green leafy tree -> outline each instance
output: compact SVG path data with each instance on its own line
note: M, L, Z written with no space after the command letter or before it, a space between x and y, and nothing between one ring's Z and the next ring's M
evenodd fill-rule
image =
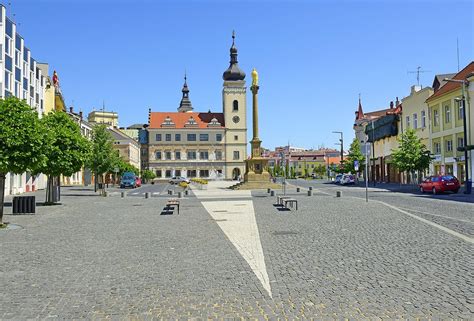
M93 127L91 145L92 143L91 152L91 156L87 162L87 166L91 169L94 174L95 178L95 184L100 183L104 183L104 174L112 171L117 161L116 154L113 148L113 139L111 135L104 124L98 124Z
M57 192L59 185L61 175L70 176L79 171L88 159L90 152L90 144L88 140L81 135L80 127L64 112L52 112L45 116L40 121L45 132L44 151L47 161L43 163L43 166L37 168L36 171L47 175L48 179L46 193L46 204L55 203L59 196Z
M0 226L3 222L4 195L6 174L9 172L16 174L21 174L27 171L35 172L38 168L43 166L46 161L44 153L44 133L41 128L37 113L24 101L14 97L9 97L5 99L0 99Z
M156 176L154 172L150 170L144 170L142 173L142 178L146 181L153 180Z
M293 167L291 167L290 176L291 178L295 178L296 176L295 168Z
M363 168L362 164L365 164L365 157L362 152L360 143L358 139L354 138L353 142L351 143L347 158L345 162L344 163L344 172L358 173L362 172ZM355 169L354 165L355 161L358 161L359 165L359 167L357 171Z
M432 160L431 152L427 148L417 136L415 130L409 129L398 138L399 146L397 149L392 150L392 158L395 165L401 172L406 172L412 175L416 172L424 172L429 166Z

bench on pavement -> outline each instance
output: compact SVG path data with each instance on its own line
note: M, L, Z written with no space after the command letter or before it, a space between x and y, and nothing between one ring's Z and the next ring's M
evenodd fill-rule
M278 205L282 205L283 207L283 201L284 199L288 199L292 197L282 195L278 195L277 198L277 203Z
M177 210L178 215L179 214L180 208L180 201L177 199L168 199L168 200L166 204L165 209L169 210L169 209L173 208L173 210L176 206Z
M284 200L283 198L284 206L285 208L289 209L288 205L290 205L292 209L294 204L295 206L296 204L296 210L298 210L298 201L296 199L292 198L285 198Z

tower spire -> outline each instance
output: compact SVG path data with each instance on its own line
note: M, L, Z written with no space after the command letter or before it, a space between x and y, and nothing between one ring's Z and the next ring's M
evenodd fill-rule
M232 34L232 45L230 49L230 64L227 70L223 73L223 77L224 81L241 81L245 79L245 73L241 70L240 69L238 65L238 51L235 45L235 31L233 31Z
M358 109L357 113L356 120L360 120L364 118L364 115L361 103L361 96L359 92L359 102Z
M187 75L185 70L184 77L184 82L182 90L182 98L180 104L178 108L178 112L188 112L193 110L193 108L191 102L189 98L189 89L187 83Z

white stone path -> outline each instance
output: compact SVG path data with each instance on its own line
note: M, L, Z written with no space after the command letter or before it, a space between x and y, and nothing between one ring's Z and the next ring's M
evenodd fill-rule
M230 190L227 188L234 183L225 181L209 182L206 190L200 190L196 186L192 186L193 192L229 239L249 265L271 298L272 296L268 274L266 268L263 251L261 243L252 200L250 191Z

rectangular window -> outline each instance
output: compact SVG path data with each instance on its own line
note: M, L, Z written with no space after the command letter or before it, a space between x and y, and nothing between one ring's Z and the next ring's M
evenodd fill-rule
M156 151L155 154L155 159L157 160L161 160L162 157L161 152L162 151Z
M156 141L161 141L162 139L162 135L160 134L156 134Z
M451 152L452 150L452 140L448 140L447 142L446 140L446 152Z
M180 151L175 151L175 160L181 160L181 155Z
M196 141L196 134L187 134L187 141Z
M234 135L234 140L237 141L238 141L238 135Z
M197 171L195 170L187 170L187 177L192 178L196 177L197 175L196 176Z
M172 172L171 170L166 170L165 173L165 177L167 178L171 178Z
M409 129L410 127L410 117L408 116L406 116L406 128Z
M5 68L10 71L13 71L12 60L12 58L8 56L5 56Z
M171 152L170 151L166 151L165 154L165 159L167 160L171 160Z
M449 106L445 106L445 123L449 123L451 121L450 116L450 108Z
M171 141L171 134L165 134L165 140L167 141Z
M190 160L195 160L196 158L196 151L187 151L187 159Z
M216 134L216 141L222 141L222 134Z
M238 160L240 159L240 155L239 151L234 151L233 154L233 160Z
M9 37L5 37L5 52L7 55L11 55L11 39Z
M200 159L203 160L208 160L208 151L200 151Z
M157 170L155 171L156 175L157 178L161 178L162 176L162 171L161 170Z
M7 71L5 71L5 89L8 90L10 89L10 84L11 74Z
M416 129L418 128L418 123L417 114L415 114L417 113L413 114L413 128Z
M434 144L435 154L440 154L441 152L441 144L438 142L437 142Z
M426 126L426 115L424 110L422 110L421 113L421 124L422 128L425 128Z
M200 170L199 172L199 176L202 177L209 177L209 170Z
M175 175L176 177L180 177L181 175L181 170L175 170Z
M181 134L175 134L175 141L181 141Z
M434 126L439 126L439 114L438 110L434 109L436 110L433 110L433 116Z
M218 150L215 151L215 156L216 160L222 160L222 151Z
M458 107L458 120L462 120L464 116L464 111L463 107L462 102L459 102Z
M458 137L457 142L457 147L464 147L464 141L463 137Z
M15 68L15 80L20 82L22 79L21 70L19 68Z
M209 139L209 135L207 134L200 134L199 136L199 140L202 141L208 141Z

